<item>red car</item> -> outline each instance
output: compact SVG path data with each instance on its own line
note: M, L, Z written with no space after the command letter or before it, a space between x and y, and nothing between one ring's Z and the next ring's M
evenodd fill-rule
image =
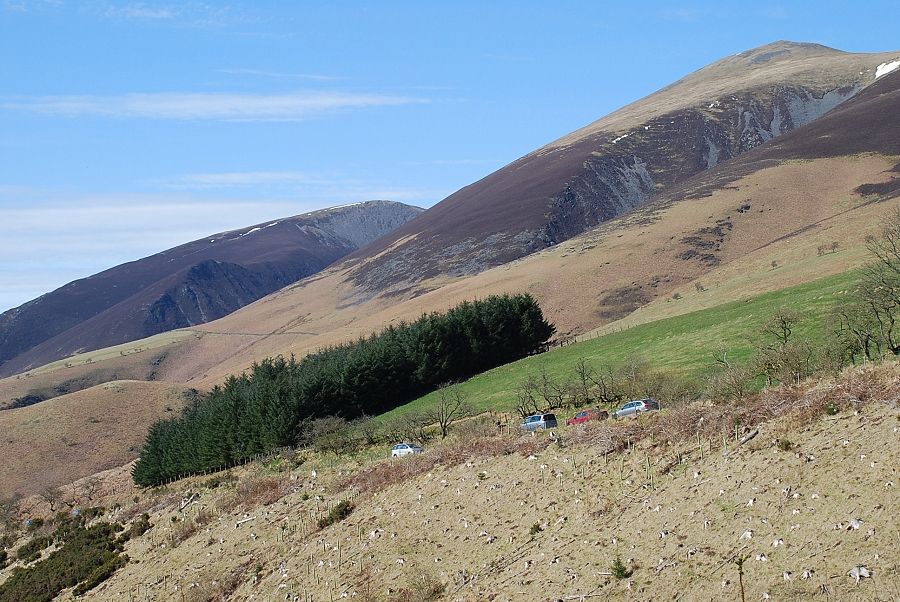
M579 412L573 417L566 420L566 425L568 426L582 423L594 420L604 420L608 418L608 413L606 410L592 409L588 409Z

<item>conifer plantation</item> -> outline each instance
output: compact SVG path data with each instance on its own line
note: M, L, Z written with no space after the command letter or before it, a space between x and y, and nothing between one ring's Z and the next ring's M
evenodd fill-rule
M347 419L383 413L445 384L505 364L540 350L555 330L530 294L495 296L458 305L444 314L431 313L409 324L403 323L352 343L332 347L297 360L279 357L254 364L249 373L232 377L187 407L179 417L154 423L133 471L134 483L144 486L158 485L175 477L235 464L252 455L295 443L300 425L306 419L337 415Z

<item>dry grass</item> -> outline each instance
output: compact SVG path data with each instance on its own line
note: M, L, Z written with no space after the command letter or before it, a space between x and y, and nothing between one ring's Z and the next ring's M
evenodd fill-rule
M446 468L461 465L474 458L487 458L517 454L527 456L540 452L552 443L551 438L507 435L456 440L436 447L423 454L412 455L380 462L373 467L362 470L348 478L339 486L343 489L349 489L361 493L372 493L409 480L433 470L438 466Z
M250 476L238 482L233 495L223 506L230 508L240 507L251 508L269 505L281 499L295 488L296 483L290 481L288 475L281 474L273 476Z
M183 602L224 602L231 599L233 593L247 578L251 565L250 561L239 565L236 569L219 574L212 571L207 571L196 580L188 583L184 588Z
M26 495L41 491L48 487L68 486L74 481L101 471L120 466L134 459L145 438L146 431L151 423L180 409L184 401L180 395L181 387L174 389L171 384L151 382L117 381L114 386L99 385L83 391L59 397L20 409L0 411L0 453L5 467L0 473L0 499L19 492Z
M646 441L675 445L701 438L705 440L740 437L761 423L777 418L784 418L780 424L783 431L790 432L803 428L823 416L851 409L858 410L875 400L895 405L900 397L900 368L895 362L882 365L870 365L851 368L834 378L819 378L797 385L768 389L740 401L716 405L697 403L665 411L664 415L647 415L632 419L589 423L574 431L568 442L573 444L590 445L603 454L619 451L637 443Z

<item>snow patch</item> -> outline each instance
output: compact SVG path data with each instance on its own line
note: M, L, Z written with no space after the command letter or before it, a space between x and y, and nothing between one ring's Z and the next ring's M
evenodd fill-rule
M613 140L612 141L613 144L615 144L619 141L629 136L630 134L630 132L629 132L618 137Z
M261 227L255 227L246 232L239 235L239 237L242 237L253 233L262 229Z
M876 69L875 76L875 80L897 69L900 65L900 59L892 61L883 63L878 65Z

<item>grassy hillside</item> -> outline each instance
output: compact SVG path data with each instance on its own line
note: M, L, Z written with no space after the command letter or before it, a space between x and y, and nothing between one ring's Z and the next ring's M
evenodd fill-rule
M818 342L823 336L829 311L851 292L858 277L856 270L767 294L641 325L563 347L491 370L462 383L461 387L477 410L511 411L515 403L514 389L530 374L535 374L542 369L552 377L569 378L576 362L583 357L596 367L603 365L618 366L635 354L659 369L699 377L713 366L712 352L724 346L728 349L730 358L738 361L749 359L755 343L748 333L759 333L775 311L781 308L792 308L805 317L795 333ZM385 417L407 412L424 410L436 402L437 394L433 392L389 413Z

